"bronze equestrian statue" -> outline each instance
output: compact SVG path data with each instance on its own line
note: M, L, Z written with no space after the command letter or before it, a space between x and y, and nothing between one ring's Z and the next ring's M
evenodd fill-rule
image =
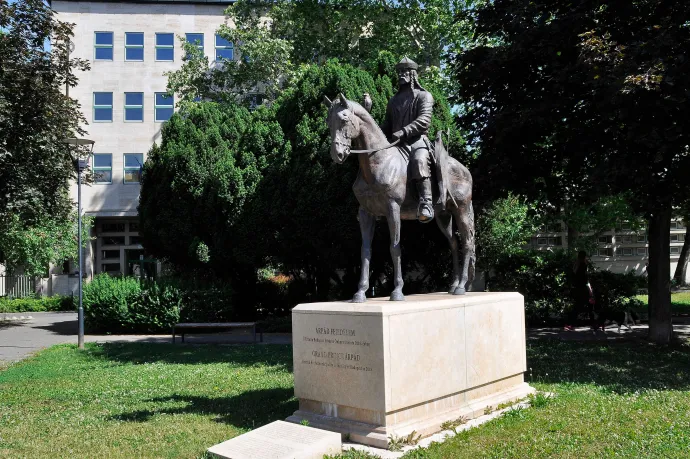
M376 217L386 217L391 237L390 249L394 267L394 289L389 299L395 301L404 300L401 267L400 233L401 219L428 222L435 218L439 227L449 241L453 260L453 276L449 294L464 295L474 276L475 254L474 229L474 217L472 205L472 178L467 168L448 155L443 145L440 131L432 145L426 136L430 124L433 99L430 93L422 88L417 81L416 64L405 57L396 67L399 78L399 91L388 104L384 129L390 132L391 142L366 109L356 102L348 100L341 93L335 101L323 98L329 108L327 121L331 135L331 156L336 163L342 164L351 153L358 154L359 172L352 189L360 205L358 216L362 237L360 281L352 302L364 302L369 285L369 269L372 242ZM457 237L453 228L453 220L457 227ZM438 186L431 186L432 177ZM434 204L433 193L438 197ZM415 184L408 182L408 175ZM361 150L352 150L353 146Z

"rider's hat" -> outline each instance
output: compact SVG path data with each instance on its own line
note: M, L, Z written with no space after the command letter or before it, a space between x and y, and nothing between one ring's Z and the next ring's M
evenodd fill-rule
M416 70L418 69L418 65L413 61L407 57L405 57L395 66L397 71L408 69Z

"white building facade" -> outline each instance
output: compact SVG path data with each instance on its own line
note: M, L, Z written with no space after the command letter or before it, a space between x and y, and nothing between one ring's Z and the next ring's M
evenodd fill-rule
M647 232L643 229L634 230L630 224L624 222L620 224L618 228L612 229L599 235L596 251L589 255L591 260L598 268L620 273L633 271L639 274L643 274L649 258ZM567 248L567 230L560 222L541 229L539 233L533 236L530 245L537 250L549 250ZM674 274L685 239L686 229L686 223L679 219L671 221L670 238L670 245L671 277ZM686 275L685 283L690 283L690 271Z
M86 137L95 141L91 163L95 183L82 187L82 207L85 215L95 217L91 247L86 251L84 268L87 278L101 272L131 274L138 260L144 253L139 236L137 210L140 187L141 168L152 145L160 140L161 127L174 111L176 98L166 94L167 78L163 73L179 69L183 60L183 49L179 36L199 45L211 62L225 58L234 59L234 46L214 34L225 21L224 10L232 2L228 0L196 1L177 0L95 1L52 0L51 5L59 20L75 24L71 56L89 60L92 70L78 73L79 83L69 94L79 102L88 124ZM75 184L72 188L73 201L78 200ZM62 266L53 271L63 272ZM64 290L57 286L53 290Z

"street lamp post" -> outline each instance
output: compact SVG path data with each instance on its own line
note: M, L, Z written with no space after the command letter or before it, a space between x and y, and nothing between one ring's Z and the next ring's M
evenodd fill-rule
M81 175L88 167L89 158L92 154L93 150L94 141L88 139L68 138L61 141L70 147L74 146L76 151L76 155L70 155L77 174L78 194L78 260L79 266L78 271L79 275L78 284L78 293L79 297L78 312L78 349L84 349L84 314L82 300L82 288L83 276L82 272L83 266L83 253L81 237L82 235L82 222L81 218L82 214L81 199ZM86 159L82 159L80 153L81 149L87 149Z

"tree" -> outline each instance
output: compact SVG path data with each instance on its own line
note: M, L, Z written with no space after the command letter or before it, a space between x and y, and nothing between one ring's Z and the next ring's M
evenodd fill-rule
M685 285L686 281L688 261L690 258L690 200L681 205L680 217L683 219L686 230L684 237L684 241L673 278L677 286Z
M407 55L425 67L444 67L446 50L461 48L466 32L465 24L455 20L454 14L468 5L474 4L476 0L432 0L421 3L416 0L393 2L386 0L338 0L333 2L272 0L240 0L225 10L230 24L219 27L218 33L229 41L235 43L241 58L210 69L206 58L190 44L186 46L187 59L180 70L169 73L169 91L186 94L190 97L205 97L214 100L232 99L259 92L271 100L278 96L280 88L300 73L300 65L321 63L334 58L343 63L359 66L378 59L379 51L386 50L397 56Z
M75 175L71 160L61 139L83 134L80 124L85 124L78 103L63 93L65 86L75 86L77 81L73 70L88 70L88 62L78 59L67 59L69 40L72 35L72 25L57 20L48 5L43 0L26 0L10 4L4 1L0 5L0 63L0 253L4 253L5 261L12 267L27 263L27 269L35 273L44 272L50 262L62 262L65 255L72 250L74 233L69 216L73 206L68 197L69 180ZM37 239L51 245L39 256L30 247ZM45 40L52 40L50 51L44 48Z
M690 63L684 55L690 44L690 29L685 25L690 17L690 5L680 2L643 0L625 3L605 1L558 2L554 0L498 0L466 13L474 23L474 36L492 38L478 42L474 47L455 55L453 67L459 88L458 101L465 104L460 125L471 133L470 143L481 147L477 188L493 186L495 191L514 190L545 201L555 208L561 208L566 200L577 203L593 202L603 196L629 193L634 211L648 219L650 264L649 271L650 339L661 344L671 339L669 230L672 208L687 190L685 172L689 166L690 120L682 115L687 105L690 82L685 77Z
M237 227L245 217L246 203L256 191L264 172L270 165L276 167L285 160L290 150L277 123L263 116L263 109L252 114L246 108L230 103L222 104L205 102L185 104L163 127L161 146L153 144L143 170L139 210L144 247L155 256L166 259L175 266L188 272L197 270L217 279L234 279L242 268L243 260L234 256L238 236Z
M508 197L495 200L490 206L484 208L477 219L477 242L479 267L484 271L487 284L489 283L489 275L491 268L495 266L502 257L514 255L522 252L537 229L537 217L530 212L531 205L525 199L509 193Z

